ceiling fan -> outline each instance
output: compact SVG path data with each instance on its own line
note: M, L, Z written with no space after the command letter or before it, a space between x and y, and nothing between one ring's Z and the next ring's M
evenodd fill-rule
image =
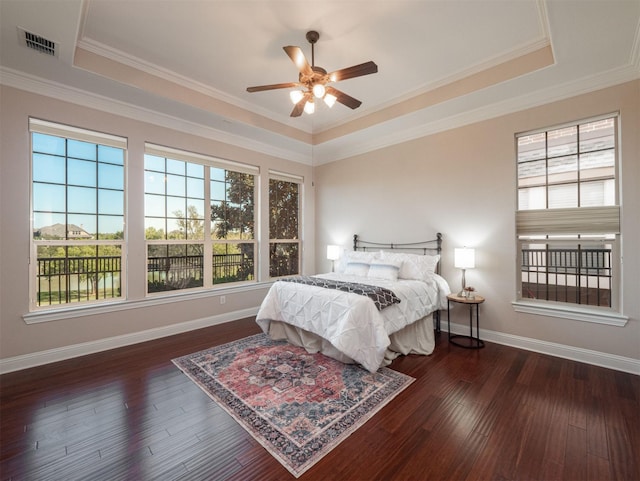
M315 66L314 47L320 36L317 31L308 31L306 37L312 48L312 61L310 65L299 47L295 46L284 46L284 50L299 70L299 82L294 82L248 87L247 92L258 92L268 90L302 87L302 90L294 90L290 94L294 107L290 115L292 117L299 117L303 112L313 113L315 109L314 98L321 99L331 108L336 101L352 109L358 108L362 102L327 84L378 72L378 66L372 61L367 62L328 73L324 68Z

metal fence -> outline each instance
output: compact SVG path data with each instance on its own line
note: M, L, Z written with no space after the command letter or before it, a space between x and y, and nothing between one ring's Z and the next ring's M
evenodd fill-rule
M103 257L81 257L67 258L55 257L39 258L37 264L37 306L46 305L61 304L119 297L121 293L121 256L105 256Z
M147 270L148 280L148 292L155 292L203 286L204 264L204 259L202 255L187 255L185 256L157 257L149 258ZM213 277L213 284L251 280L254 276L254 262L252 257L242 253L235 254L214 254L212 259Z
M579 304L611 307L612 267L612 250L608 248L545 248L533 249L521 248L522 297L527 298L549 300Z
M39 258L37 262L37 306L43 306L121 297L121 279L122 269L120 256L105 256L103 257L79 257L75 258L45 257ZM153 257L147 259L147 280L148 292L158 292L203 286L204 260L202 255L187 256ZM213 284L250 280L254 279L254 259L246 254L215 254L212 260Z

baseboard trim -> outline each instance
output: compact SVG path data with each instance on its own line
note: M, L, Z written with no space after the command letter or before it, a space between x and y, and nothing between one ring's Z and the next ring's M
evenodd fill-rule
M0 374L12 372L95 353L139 343L186 332L253 316L257 314L259 308L255 307L180 323L124 335L78 344L13 357L0 360Z
M12 372L95 353L165 337L257 315L258 307L208 317L130 334L33 353L0 360L0 374ZM480 338L486 341L594 365L633 374L640 375L640 360L524 337L512 335L490 330L480 329ZM468 326L451 323L451 332L457 334L468 334Z
M633 374L640 375L640 360L606 353L529 338L484 329L480 329L480 338L483 340L539 353L576 361ZM451 323L451 334L469 334L469 326Z

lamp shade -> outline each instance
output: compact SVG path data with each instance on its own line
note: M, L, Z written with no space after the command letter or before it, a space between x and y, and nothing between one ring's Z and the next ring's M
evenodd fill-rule
M454 264L456 268L464 269L475 268L475 250L471 248L456 248L454 251Z
M315 110L315 105L313 101L313 99L309 99L306 103L304 107L304 112L308 114L313 114Z
M290 98L292 102L294 105L298 103L304 97L304 93L299 90L295 90L290 92Z
M337 97L331 94L326 94L323 99L326 105L330 108L334 105L337 99Z
M325 86L319 83L313 86L312 91L315 97L318 98L323 98L325 94Z
M336 245L327 245L327 259L330 260L334 261L339 259L340 255L340 246Z

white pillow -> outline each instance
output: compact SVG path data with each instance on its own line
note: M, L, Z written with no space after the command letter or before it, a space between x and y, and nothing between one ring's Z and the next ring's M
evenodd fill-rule
M370 265L367 277L372 278L383 279L393 281L397 281L402 262L400 262L389 260L373 260Z
M375 259L379 258L379 252L361 251L345 251L336 268L337 273L344 273L348 264L351 262L363 262L369 264Z
M370 264L362 261L350 261L346 266L344 273L346 275L350 275L362 277L367 277L368 273L370 269Z
M435 272L436 267L440 259L440 255L423 255L404 253L393 253L382 250L380 258L384 261L393 261L402 262L398 276L401 279L428 280Z

